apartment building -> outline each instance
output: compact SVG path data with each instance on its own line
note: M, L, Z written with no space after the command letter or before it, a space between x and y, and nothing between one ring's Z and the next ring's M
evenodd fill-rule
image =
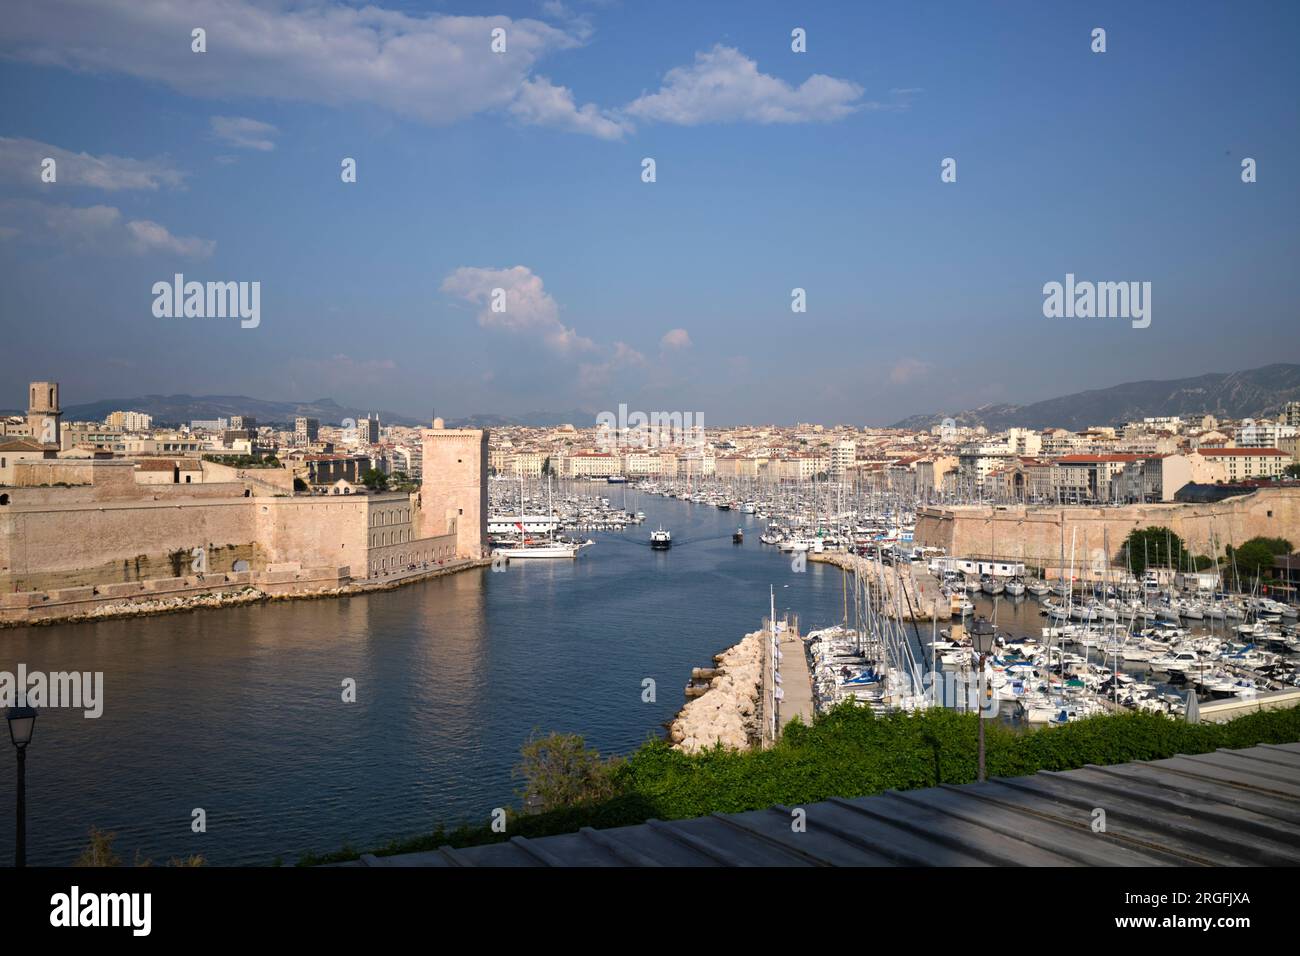
M1270 478L1280 476L1291 459L1287 453L1277 448L1237 448L1200 449L1198 453L1203 457L1212 461L1221 462L1225 471L1227 481L1233 482L1250 478Z

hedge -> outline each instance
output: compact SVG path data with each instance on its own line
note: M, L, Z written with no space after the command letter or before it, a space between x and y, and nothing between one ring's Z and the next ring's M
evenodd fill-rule
M817 718L811 727L794 721L777 744L769 749L739 752L718 748L691 756L672 749L664 740L650 740L626 759L609 764L616 795L602 801L530 814L511 814L507 833L493 833L489 826L466 826L393 842L374 851L378 855L415 852L445 845L468 846L501 841L517 835L536 837L571 832L587 826L599 829L641 823L649 819L682 819L718 812L735 813L781 804L808 804L835 796L847 798L977 780L977 716L942 710L876 716L867 708L844 704ZM1024 731L994 722L986 723L986 765L988 776L1022 776L1042 770L1061 770L1209 752L1219 748L1243 748L1300 741L1300 708L1256 712L1225 723L1190 724L1158 714L1136 713L1102 715L1061 726ZM356 850L348 848L326 856L308 855L298 865L313 865L357 858Z

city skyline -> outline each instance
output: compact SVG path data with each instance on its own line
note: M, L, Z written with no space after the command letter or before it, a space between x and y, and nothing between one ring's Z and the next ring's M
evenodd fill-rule
M10 317L0 388L17 395L32 374L56 378L87 401L145 394L245 394L283 402L328 395L343 404L459 417L630 406L703 410L707 421L856 421L879 426L914 414L1044 398L1126 382L1250 368L1286 359L1294 321L1297 190L1282 166L1296 146L1286 62L1296 11L1195 5L1178 16L1108 4L1072 12L1021 5L990 13L942 4L899 11L695 8L614 4L504 3L499 17L452 17L443 5L405 4L384 11L323 3L299 7L154 3L139 19L124 9L61 2L18 6L0 28L0 77L41 94L7 101L0 130L0 305ZM261 283L261 321L155 317L153 286L180 273L197 281ZM1150 322L1044 317L1042 287L1067 279L1151 283ZM39 181L44 157L60 163L56 183ZM191 52L191 26L206 29L206 53ZM1259 181L1242 183L1240 162L1256 159ZM356 159L357 182L341 181L342 159ZM493 28L505 29L506 53L490 52ZM957 181L941 182L943 159L957 159ZM507 290L506 312L491 311L492 289ZM806 290L807 312L791 312L793 289ZM1106 52L1089 49L1095 27L1106 29ZM656 159L656 182L642 182L643 158ZM806 53L792 51L793 29L806 30Z

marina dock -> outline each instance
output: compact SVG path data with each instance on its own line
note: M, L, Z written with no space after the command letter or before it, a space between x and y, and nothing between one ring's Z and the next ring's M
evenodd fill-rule
M881 596L881 605L885 612L904 621L928 622L935 618L944 621L951 619L951 601L943 592L941 584L927 569L908 562L899 568L881 567L874 561L862 556L841 552L808 553L808 561L834 565L850 575L856 570L868 579Z
M804 725L811 725L815 713L812 684L805 639L799 634L797 621L777 629L775 647L779 654L773 667L773 643L769 621L765 623L765 635L760 703L763 715L763 745L768 745L779 739L786 726L797 716ZM776 688L780 689L779 700L776 694Z

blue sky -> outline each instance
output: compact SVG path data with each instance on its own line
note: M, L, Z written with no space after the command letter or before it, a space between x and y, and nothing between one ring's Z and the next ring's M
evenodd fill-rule
M66 404L152 392L231 393L453 415L581 408L699 411L707 421L887 423L909 414L1044 398L1086 388L1297 361L1298 75L1292 51L1300 8L1290 3L819 3L552 2L343 4L322 2L17 0L0 20L0 406L18 406L28 379L61 380ZM1153 323L1043 317L1043 285L1069 273L1092 281L1151 281ZM193 280L261 282L261 323L153 317L151 286L179 272ZM41 157L59 159L59 182L40 182ZM206 28L208 53L191 52L190 28ZM358 182L340 182L341 158L357 159ZM1258 183L1241 183L1242 157L1258 161ZM506 288L506 314L487 308L491 288ZM791 313L792 288L807 290L808 312ZM507 53L490 52L492 28L506 29ZM944 157L957 159L957 182L939 181ZM791 52L792 28L807 30L807 53ZM1092 28L1106 29L1106 53L1090 51ZM642 158L655 158L657 182L641 182Z

